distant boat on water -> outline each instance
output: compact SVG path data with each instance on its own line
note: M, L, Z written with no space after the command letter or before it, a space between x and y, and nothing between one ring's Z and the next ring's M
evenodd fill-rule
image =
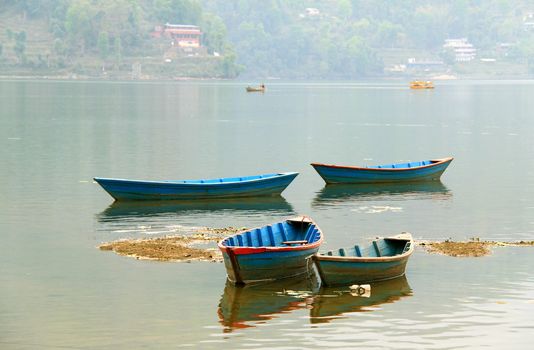
M234 198L279 195L293 180L299 174L296 172L289 172L285 173L276 173L241 177L237 177L195 180L179 180L157 181L133 180L95 177L94 180L116 200L181 200L204 199Z
M446 169L452 161L453 157L448 158L402 163L380 165L365 167L332 165L317 163L310 163L327 184L336 183L375 183L404 182L430 180L439 180L441 175Z
M414 242L410 233L403 233L392 237L380 238L372 241L370 245L363 247L356 245L350 248L343 248L318 254L313 257L323 285L331 286L334 285L347 285L355 283L360 284L391 279L405 275L405 268L409 258L414 250Z
M410 88L413 89L434 89L434 85L432 81L424 81L416 80L410 82Z
M264 84L262 84L258 86L247 86L246 89L247 92L265 92L265 88L266 89Z

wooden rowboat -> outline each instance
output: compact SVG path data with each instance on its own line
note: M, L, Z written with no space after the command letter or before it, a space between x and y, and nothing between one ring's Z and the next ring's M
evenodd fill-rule
M327 184L336 183L377 183L400 182L438 180L452 161L452 157L447 158L404 163L390 164L364 167L332 165L317 163L310 163L324 180Z
M357 245L350 248L342 248L337 250L315 255L314 259L323 285L346 285L355 283L359 284L391 279L405 275L405 268L409 258L414 250L414 243L411 234L405 233L396 236L374 240L370 245L364 248Z
M293 180L299 174L296 172L289 172L287 173L279 173L240 177L199 180L150 181L104 178L95 177L94 180L116 200L182 200L203 199L234 198L272 195L279 195Z
M323 241L323 235L320 229L310 218L302 216L262 227L242 232L224 239L217 244L222 253L229 280L235 284L245 284L272 281L307 274L311 271L311 258L318 250Z
M248 86L246 87L246 91L249 92L265 92L265 86L263 85L261 85L256 87Z

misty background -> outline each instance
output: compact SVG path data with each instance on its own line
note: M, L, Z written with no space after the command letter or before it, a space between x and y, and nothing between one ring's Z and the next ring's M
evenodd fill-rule
M272 0L258 1L244 0L0 0L0 67L2 76L43 76L77 78L157 79L202 78L360 79L382 77L405 78L417 76L439 77L504 78L524 78L534 76L534 2L524 0L459 0L449 1L427 0L418 1L404 0L294 0L290 1ZM198 43L179 37L167 28L184 28L199 32Z

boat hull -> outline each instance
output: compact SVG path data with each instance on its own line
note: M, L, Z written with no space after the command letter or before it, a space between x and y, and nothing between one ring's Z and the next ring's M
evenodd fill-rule
M115 179L93 178L99 184L116 200L122 201L129 200L179 200L232 198L266 196L273 196L278 195L291 183L298 173L288 173L277 176L253 181L212 183L200 184L196 183L192 184L168 181L144 181Z
M247 87L246 90L248 92L265 92L265 88L257 87Z
M358 261L354 261L349 258L345 259L327 260L316 255L314 259L318 268L322 283L327 286L359 284L387 280L402 276L405 274L406 265L408 261L408 257L389 261L365 261L365 258Z
M358 284L387 280L402 276L404 275L407 262L414 250L414 243L411 234L407 233L404 233L391 237L377 239L367 246L361 248L359 245L349 248L343 248L322 254L318 254L313 257L323 285L328 286Z
M234 284L246 284L267 282L311 274L313 263L311 259L318 251L319 247L310 249L293 251L287 251L265 252L256 254L234 255L231 250L223 251L224 264L226 268L229 281Z
M323 241L323 234L317 225L309 218L302 216L244 231L234 235L226 237L217 244L222 253L229 280L235 284L247 284L274 281L311 273L313 266L312 256L316 254Z
M344 183L381 183L404 182L439 180L442 174L452 161L452 158L447 158L436 163L424 166L409 168L391 169L367 168L343 166L329 165L314 163L311 164L318 173L324 180L327 184Z

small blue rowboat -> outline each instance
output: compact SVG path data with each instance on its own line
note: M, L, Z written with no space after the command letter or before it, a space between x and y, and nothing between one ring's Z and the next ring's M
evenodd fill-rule
M444 172L454 158L450 157L449 158L403 163L362 167L349 166L329 165L317 163L310 163L327 184L340 183L377 183L400 182L431 180L439 180L440 176Z
M211 179L207 180L187 180L153 181L131 180L122 179L102 178L95 177L94 180L116 200L176 200L209 199L227 198L248 197L272 195L279 195L293 180L299 174L296 172L269 174L241 177Z
M315 255L313 259L316 264L321 280L322 284L327 286L336 285L360 284L391 279L404 275L407 262L414 250L414 243L411 234L404 233L396 236L374 240L368 247L362 248L357 245L351 248L346 249L342 248L338 250Z
M259 228L242 232L224 239L217 244L222 253L229 281L235 284L245 284L272 281L310 273L313 264L310 259L318 250L323 241L323 234L317 225L310 218L302 216Z

